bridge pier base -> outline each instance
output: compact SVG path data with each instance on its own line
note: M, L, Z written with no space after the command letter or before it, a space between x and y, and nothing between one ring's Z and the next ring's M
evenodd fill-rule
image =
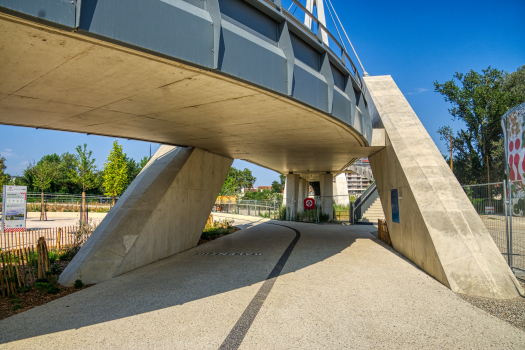
M348 192L348 184L345 173L341 173L335 177L334 200L337 205L349 206L350 204Z
M304 201L308 196L308 191L307 180L300 178L299 183L299 190L297 206L297 212L299 213L303 213L304 211Z
M231 158L218 155L196 148L161 146L152 158L93 233L61 275L58 281L64 285L72 285L76 279L81 277L84 283L97 283L167 257L197 245L198 241L221 187L233 161Z
M286 220L295 219L297 215L298 201L299 191L300 179L299 175L295 174L287 174L286 177L285 191L286 215Z
M321 200L320 198L322 209L322 213L328 215L328 221L333 221L333 174L327 172L327 173L319 175L321 193Z
M401 253L422 269L455 292L476 296L503 299L518 297L523 291L470 201L427 132L395 83L390 76L364 77L371 98L368 99L374 127L384 127L386 134L386 147L369 158L394 249Z

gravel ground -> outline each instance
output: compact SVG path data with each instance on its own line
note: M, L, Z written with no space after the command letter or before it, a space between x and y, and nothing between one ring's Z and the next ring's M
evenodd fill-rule
M520 297L509 300L498 300L468 296L461 294L457 294L475 306L500 319L507 322L520 329L525 331L525 297ZM525 281L521 280L518 280L524 288L525 288Z

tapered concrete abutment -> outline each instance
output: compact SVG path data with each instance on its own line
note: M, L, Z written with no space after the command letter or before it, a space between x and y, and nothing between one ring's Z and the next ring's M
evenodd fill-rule
M371 98L369 102L374 128L383 127L386 133L386 148L369 158L383 207L393 247L421 268L455 292L476 296L504 299L517 297L523 291L466 195L427 132L397 86L390 76L364 77Z
M197 148L185 147L161 146L140 174L136 178L61 275L59 281L62 285L71 285L80 276L85 283L97 283L167 257L197 245L198 241L216 198L233 161L231 158L218 155Z

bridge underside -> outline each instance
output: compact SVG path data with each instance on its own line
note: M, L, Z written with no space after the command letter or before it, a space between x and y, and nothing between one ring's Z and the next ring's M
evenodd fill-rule
M2 76L0 80L0 123L5 124L85 133L150 141L164 144L196 147L227 157L246 160L283 173L293 172L314 181L320 172L339 171L352 160L376 153L381 147L368 147L367 141L356 131L327 114L313 109L287 97L275 94L215 72L194 67L81 35L33 23L0 13L0 63Z
M323 61L320 74L288 55L283 61L291 68L280 80L293 76L291 91L266 89L212 69L199 68L164 57L81 34L42 25L6 14L0 14L0 123L143 140L165 144L128 189L61 276L61 283L70 284L81 274L87 283L102 281L195 246L233 159L244 159L288 175L294 186L287 186L287 193L296 197L306 180L320 180L321 191L331 197L332 173L339 173L358 157L370 157L394 247L431 275L455 291L472 295L500 298L515 298L521 289L483 224L426 131L390 77L370 77L366 79L370 95L368 108L359 87L353 85L352 77L346 76L344 89L328 84L333 72L328 51L313 56ZM307 73L314 83L306 99L293 94L308 84L298 83ZM175 43L165 38L166 46L187 47L191 42ZM372 123L385 131L373 133L368 109L373 113ZM239 31L224 22L221 31ZM259 74L270 74L278 65L267 64L271 68ZM322 204L324 209L331 211L330 201ZM210 29L216 44L220 36ZM181 1L173 1L180 7L190 6ZM323 92L322 104L318 100L319 91Z

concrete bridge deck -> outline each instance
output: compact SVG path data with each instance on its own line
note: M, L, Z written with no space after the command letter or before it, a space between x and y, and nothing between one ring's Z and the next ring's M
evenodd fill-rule
M246 228L233 234L183 252L0 322L0 349L33 349L36 344L47 349L157 348L162 349L218 349L223 343L223 349L235 348L241 339L240 349L348 349L495 348L522 349L525 342L525 333L477 309L380 242L370 232L375 228L367 226L313 225L236 216L237 223ZM297 235L294 230L276 224L289 226L299 231L300 236L277 278L267 281L268 277ZM262 253L262 255L204 255L198 253Z

